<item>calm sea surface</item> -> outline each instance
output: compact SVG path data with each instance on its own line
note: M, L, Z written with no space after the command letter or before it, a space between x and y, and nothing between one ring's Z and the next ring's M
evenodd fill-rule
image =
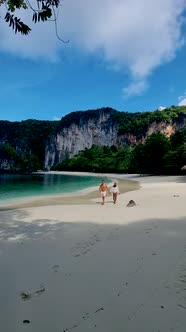
M0 175L0 202L14 199L31 197L49 195L56 195L68 193L71 193L78 190L85 189L92 186L99 186L101 178L86 176L73 176L57 174L21 175L7 175L2 174L4 175Z

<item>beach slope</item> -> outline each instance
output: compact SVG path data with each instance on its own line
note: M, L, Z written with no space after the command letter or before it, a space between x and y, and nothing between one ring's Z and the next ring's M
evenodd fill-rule
M107 197L107 203L102 207L100 198L93 198L91 204L55 205L25 208L0 212L0 264L1 268L0 281L0 326L2 331L11 332L25 331L40 332L86 332L90 331L107 332L153 332L186 331L186 188L185 177L150 177L144 178L133 177L134 180L140 180L141 189L121 194L116 205L112 203L111 196ZM137 204L132 207L125 207L131 198Z

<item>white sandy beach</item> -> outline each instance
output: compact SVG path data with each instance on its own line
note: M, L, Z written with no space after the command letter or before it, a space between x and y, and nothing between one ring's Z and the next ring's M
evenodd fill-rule
M101 207L99 193L97 198L92 198L91 204L61 205L40 206L0 212L0 332L20 332L24 331L35 332L140 332L186 332L186 177L154 177L121 176L117 177L140 181L141 189L120 194L117 205L112 204L111 196L108 196L106 205ZM130 208L125 206L131 198L138 204Z

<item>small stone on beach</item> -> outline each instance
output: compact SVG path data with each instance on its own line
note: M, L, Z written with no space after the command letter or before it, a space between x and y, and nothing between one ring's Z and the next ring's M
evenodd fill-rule
M136 204L134 200L130 200L126 206L128 207L132 207L137 205Z

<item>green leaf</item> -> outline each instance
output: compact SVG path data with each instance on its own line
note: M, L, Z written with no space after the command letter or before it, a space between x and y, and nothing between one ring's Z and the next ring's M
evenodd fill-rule
M4 19L5 19L6 22L9 23L9 26L12 27L15 32L15 33L19 32L24 35L27 35L31 30L28 26L24 24L21 20L16 17L13 16L15 15L8 13L10 12L7 12Z

